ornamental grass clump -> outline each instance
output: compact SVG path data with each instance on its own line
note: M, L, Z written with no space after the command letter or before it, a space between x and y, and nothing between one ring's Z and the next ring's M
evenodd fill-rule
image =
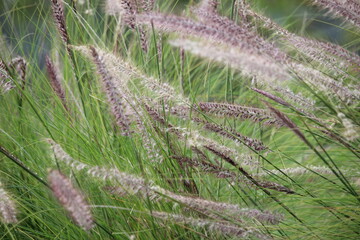
M360 67L358 3L354 0L314 0L304 2L292 9L299 1L270 4L263 13L264 1L223 0L182 1L126 0L48 0L34 4L29 0L0 2L0 15L3 19L0 35L0 163L1 179L6 185L0 185L0 239L301 239L359 239L360 124L359 103L360 98L359 71ZM284 6L291 12L275 19L270 12L274 6L280 14Z

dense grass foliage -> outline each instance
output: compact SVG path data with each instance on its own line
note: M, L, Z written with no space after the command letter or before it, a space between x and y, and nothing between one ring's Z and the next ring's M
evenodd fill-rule
M262 13L264 1L189 1L80 0L76 1L50 0L36 2L15 0L1 2L0 72L0 239L359 239L360 213L360 111L360 56L360 4L355 0L347 0L342 4L335 0L307 1L298 6L288 3L295 10L289 17L273 20ZM332 36L311 35L311 28L320 22L342 33L342 38L331 42ZM296 9L307 9L312 15L297 16Z

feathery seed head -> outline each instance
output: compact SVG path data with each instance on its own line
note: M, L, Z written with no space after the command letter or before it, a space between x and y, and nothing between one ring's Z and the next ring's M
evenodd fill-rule
M105 13L109 15L121 15L125 13L124 4L123 6L123 1L119 0L106 0L105 3Z
M343 136L349 141L353 141L359 138L360 137L359 133L359 129L357 129L355 125L354 125L350 119L346 118L346 116L342 113L338 113L338 116L342 122L343 126L345 127L345 131L343 132Z
M261 94L268 98L273 100L278 103L284 106L290 107L291 105L282 99L274 95L263 90L258 89L256 88L252 88L252 90Z
M58 72L54 65L49 56L46 56L45 59L46 66L50 81L51 86L56 94L60 99L64 107L68 112L69 110L67 104L66 95L65 97L65 92L62 85L60 78L59 80Z
M308 144L309 143L302 132L300 130L296 124L283 113L271 106L269 103L265 102L265 103L268 107L276 116L279 120L283 122L283 124L289 128L302 140L306 143Z
M11 60L10 66L14 68L19 76L23 83L25 82L26 74L27 64L25 59L21 57L16 57Z
M105 6L105 12L109 15L117 15L121 16L126 24L132 28L135 28L135 16L134 16L137 12L136 2L133 0L107 0Z
M94 227L94 223L92 215L90 209L90 207L82 194L79 190L75 189L70 180L64 175L57 170L51 170L48 175L48 180L52 191L54 195L67 212L72 219L76 224L82 228L87 231Z
M310 84L317 86L317 88L327 94L332 93L336 96L341 100L347 103L352 103L357 102L360 98L360 91L354 87L350 87L344 86L341 82L334 79L313 68L300 64L292 64L292 68L299 78Z
M295 93L288 88L276 87L272 88L277 92L281 94L286 100L290 101L294 104L296 104L308 110L314 110L316 109L315 104L316 102L313 100L305 97L300 93Z
M17 223L18 221L16 215L16 210L14 201L12 200L10 196L5 190L3 187L1 181L0 184L0 220L4 222L6 224L10 224Z
M70 44L68 33L66 27L64 11L63 6L63 0L51 0L52 4L53 16L54 19L61 37L63 41L66 45L69 44Z
M238 48L242 51L239 52L246 51L260 55L266 55L272 59L274 59L280 63L286 63L288 59L287 55L283 52L272 42L267 41L259 35L254 30L250 29L247 25L242 23L238 24L226 17L220 16L214 11L210 12L202 9L203 8L197 8L192 10L197 18L203 23L210 27L216 28L219 31L223 32L223 34L228 36L227 40L223 37L220 41L224 39L226 43Z
M223 103L207 102L198 102L199 109L203 112L217 115L218 116L225 116L238 118L243 119L249 119L255 122L264 122L264 124L268 124L268 123L280 126L282 126L282 122L276 121L270 112L265 109L254 108L250 107L245 107L240 105Z
M252 219L256 219L261 222L273 224L278 224L284 216L277 214L273 214L269 212L264 212L254 209L242 208L241 209L239 205L222 202L217 202L196 197L186 196L174 193L166 190L162 190L162 194L172 199L207 215L216 217L218 215L215 213L221 213L233 217L237 220L241 221L240 217L246 217Z
M286 168L278 170L266 170L255 175L260 176L266 176L270 174L278 175L283 173L289 175L299 175L308 174L313 172L321 174L327 174L325 175L333 174L333 173L329 168L320 166L306 165L308 166L302 167ZM343 173L347 172L347 171L343 169L342 171Z
M360 2L356 0L312 0L313 4L314 4L324 9L326 9L330 12L339 17L345 18L347 20L353 24L360 28Z
M187 217L183 215L171 214L163 212L153 211L152 214L155 217L160 219L172 221L179 224L187 224L193 226L207 229L209 232L213 232L227 236L242 238L247 238L251 236L256 236L257 239L269 239L268 237L262 234L258 231L253 229L242 228L236 225L229 222L223 221L219 221L196 218Z
M244 136L241 134L233 130L226 127L207 122L201 121L205 124L202 126L206 129L228 138L236 142L237 143L243 143L248 146L255 149L257 151L261 151L267 149L264 144L260 141L259 140Z
M230 66L240 71L243 75L251 77L257 77L261 84L272 84L275 82L281 82L290 79L290 77L285 68L276 63L272 58L264 54L259 54L249 51L250 48L241 49L227 44L208 41L189 40L191 39L176 39L169 42L172 45L190 52L195 55L215 61L224 65Z
M0 95L5 93L9 91L13 88L15 87L10 77L10 75L7 67L5 63L1 58L0 61Z
M131 134L130 127L131 122L128 116L124 110L128 107L126 101L123 101L124 93L122 96L115 84L113 78L108 70L102 57L97 51L94 47L89 47L93 58L93 61L97 67L98 72L102 78L102 82L113 114L115 116L117 125L120 127L123 135L127 136Z
M7 81L4 79L0 79L0 95L5 93L9 91L15 87L11 81Z
M219 3L217 0L202 0L200 3L199 8L204 10L210 13L216 13L217 11L217 10Z

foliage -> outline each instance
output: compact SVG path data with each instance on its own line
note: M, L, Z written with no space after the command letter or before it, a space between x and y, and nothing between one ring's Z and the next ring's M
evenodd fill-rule
M75 1L49 0L34 5L31 1L2 2L3 34L1 38L0 93L0 225L0 239L191 239L359 239L360 140L359 131L359 76L360 68L358 3L354 0L341 4L335 0L309 1L298 7L327 17L326 22L335 17L335 27L345 33L342 46L304 35L307 25L320 20L315 16L299 20L296 15L279 24L259 11L262 1L203 1L199 2L110 0L104 1ZM25 14L24 9L34 9L33 15ZM301 31L297 28L298 22L304 22Z

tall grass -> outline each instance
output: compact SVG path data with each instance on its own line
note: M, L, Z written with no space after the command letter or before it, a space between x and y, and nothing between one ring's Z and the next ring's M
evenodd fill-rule
M309 1L301 6L337 19L338 27L351 39L344 46L311 37L280 25L260 12L256 1L203 1L199 2L111 0L77 1L47 0L27 5L25 1L6 1L1 5L2 23L0 79L0 239L277 239L358 239L360 235L360 172L359 167L360 147L359 81L360 57L358 4L352 0L342 4L336 1ZM303 21L319 21L316 16ZM33 11L32 15L26 14L27 7Z

